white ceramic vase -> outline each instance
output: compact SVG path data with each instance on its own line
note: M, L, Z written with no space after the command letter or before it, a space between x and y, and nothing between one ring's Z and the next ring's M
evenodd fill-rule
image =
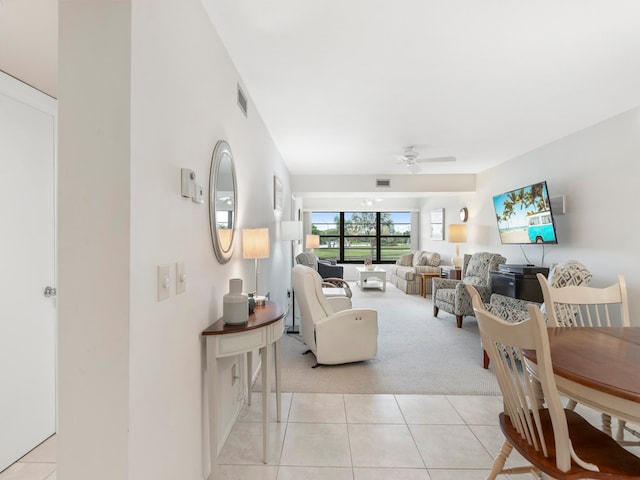
M242 279L235 278L229 280L229 292L223 296L223 321L228 324L242 324L248 321L248 296L242 293Z

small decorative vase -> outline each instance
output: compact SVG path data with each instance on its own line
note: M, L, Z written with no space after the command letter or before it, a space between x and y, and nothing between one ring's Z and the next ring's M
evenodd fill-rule
M247 295L242 293L242 279L229 279L229 292L223 296L223 321L228 324L241 324L247 322L248 318L248 299Z
M249 293L248 296L248 313L251 314L254 312L256 304L255 298L253 293Z

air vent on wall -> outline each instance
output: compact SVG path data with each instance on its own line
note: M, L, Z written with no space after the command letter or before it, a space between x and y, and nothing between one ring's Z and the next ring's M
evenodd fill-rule
M237 89L237 101L238 105L243 113L244 113L245 117L247 117L247 113L248 105L247 99L242 90L240 86L238 84Z
M376 179L376 187L379 188L381 187L390 188L390 179Z

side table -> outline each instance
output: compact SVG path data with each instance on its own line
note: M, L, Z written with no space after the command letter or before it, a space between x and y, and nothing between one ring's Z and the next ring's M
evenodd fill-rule
M217 369L217 360L224 357L247 354L248 360L247 376L250 380L252 371L252 352L259 348L262 358L261 372L262 380L263 462L268 463L269 445L269 400L271 389L270 374L272 361L275 364L276 402L277 422L281 421L281 387L279 382L281 365L280 339L284 332L284 318L287 312L274 302L267 302L263 305L256 306L253 314L249 316L248 322L238 325L225 324L222 317L202 332L206 340L206 354L208 382L209 432L211 469L209 480L217 479L218 441L218 406L216 400L219 380ZM270 351L273 344L275 359L272 359ZM249 379L248 386L249 391L248 398L249 405L251 387Z
M421 296L425 298L426 298L428 289L427 286L427 282L432 278L441 276L441 273L420 273L421 281Z
M445 278L457 280L461 280L461 269L456 269L455 267L451 266L441 266L440 269L440 277Z
M364 267L355 267L358 275L357 285L363 290L369 288L379 288L383 291L386 291L386 270L385 270L376 266L372 271Z

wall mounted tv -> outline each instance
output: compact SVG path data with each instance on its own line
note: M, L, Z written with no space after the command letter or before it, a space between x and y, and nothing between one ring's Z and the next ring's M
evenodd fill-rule
M500 236L502 244L529 244L533 243L556 244L557 240L555 226L546 180L504 193L493 197L493 202Z

